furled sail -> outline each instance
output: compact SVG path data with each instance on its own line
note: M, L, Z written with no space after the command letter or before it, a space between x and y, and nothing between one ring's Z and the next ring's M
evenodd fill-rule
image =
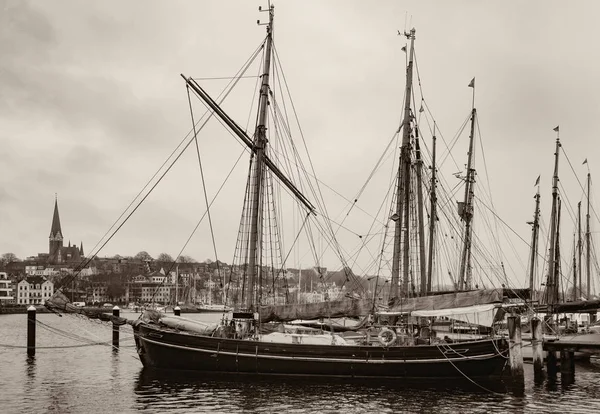
M554 312L561 313L566 313L588 311L597 311L600 307L600 300L596 299L597 300L586 300L570 302L560 303L553 305Z
M279 321L284 322L299 319L313 319L343 317L359 317L368 315L371 309L372 301L364 299L354 299L346 298L341 300L334 301L300 304L262 306L259 311L260 315L260 320L264 322Z
M388 311L379 313L389 315L398 315L421 310L436 310L456 308L462 308L472 306L503 302L504 294L503 288L491 289L458 292L436 295L411 298L396 298L390 307Z

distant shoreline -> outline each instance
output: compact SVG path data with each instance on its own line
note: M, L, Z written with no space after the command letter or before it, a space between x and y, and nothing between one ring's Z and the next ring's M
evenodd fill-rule
M10 305L8 306L4 305L0 307L0 315L5 314L23 314L27 313L27 309L33 305ZM36 306L34 304L37 313L52 313L42 305Z

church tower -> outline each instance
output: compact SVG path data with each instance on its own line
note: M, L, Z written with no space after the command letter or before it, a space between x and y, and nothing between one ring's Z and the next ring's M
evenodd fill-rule
M52 224L49 239L49 258L51 262L58 262L61 253L61 249L63 246L63 238L60 221L57 202L57 198L56 196Z

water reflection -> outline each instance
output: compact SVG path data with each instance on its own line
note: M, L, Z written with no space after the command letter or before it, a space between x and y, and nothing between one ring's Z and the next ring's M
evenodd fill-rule
M142 369L139 374L134 389L138 409L160 411L175 407L209 411L213 410L229 412L273 412L293 409L303 413L315 412L326 413L371 411L375 412L420 411L436 407L437 412L460 412L465 402L481 401L481 407L498 406L509 407L513 410L524 407L525 402L522 397L522 387L519 395L510 394L511 387L499 382L488 383L436 382L402 383L372 380L339 380L312 378L304 379L281 377L229 376L161 371Z
M378 413L411 412L459 413L516 412L532 413L547 412L599 414L600 410L598 391L600 384L600 359L585 363L577 361L575 369L575 383L563 387L560 371L554 382L534 383L533 365L525 364L525 395L502 388L505 384L479 384L495 392L488 392L473 384L442 383L424 384L402 384L373 381L321 380L316 379L300 380L282 377L268 379L252 377L210 376L203 374L186 375L143 370L131 338L122 342L119 352L113 353L109 347L93 346L69 347L78 343L44 330L39 332L40 346L34 358L26 358L26 327L22 315L2 315L0 322L0 342L12 347L3 350L3 361L0 382L3 398L0 413L54 412L63 413L92 413L101 412L132 413L136 412L153 413L253 412L258 413ZM39 315L39 319L62 330L72 332L78 329L89 337L109 342L112 332L110 326L51 315ZM121 333L132 335L131 329Z
M36 367L36 365L35 356L29 356L29 354L26 358L26 376L29 382L35 381Z

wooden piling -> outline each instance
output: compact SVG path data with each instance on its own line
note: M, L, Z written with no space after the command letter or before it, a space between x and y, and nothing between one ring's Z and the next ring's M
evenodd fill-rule
M524 379L523 362L521 336L521 320L520 316L510 316L506 319L508 320L509 342L509 359L511 374L514 378Z
M532 318L531 321L532 343L533 358L534 374L534 380L539 380L543 379L544 374L543 367L543 349L542 345L543 341L542 324L540 318Z
M112 340L112 342L113 350L117 350L119 347L119 325L117 324L113 321ZM120 317L120 309L118 306L114 306L112 311L112 315L116 317Z
M176 316L180 316L181 312L181 308L178 306L177 305L174 309L174 315Z
M552 350L548 350L546 355L547 371L549 381L553 382L556 381L557 367L557 363L556 352Z
M27 310L27 354L31 357L35 356L36 346L36 309L32 304Z
M561 363L560 361L561 381L562 385L568 385L573 383L575 379L575 373L574 352L570 350L561 350L560 353Z

